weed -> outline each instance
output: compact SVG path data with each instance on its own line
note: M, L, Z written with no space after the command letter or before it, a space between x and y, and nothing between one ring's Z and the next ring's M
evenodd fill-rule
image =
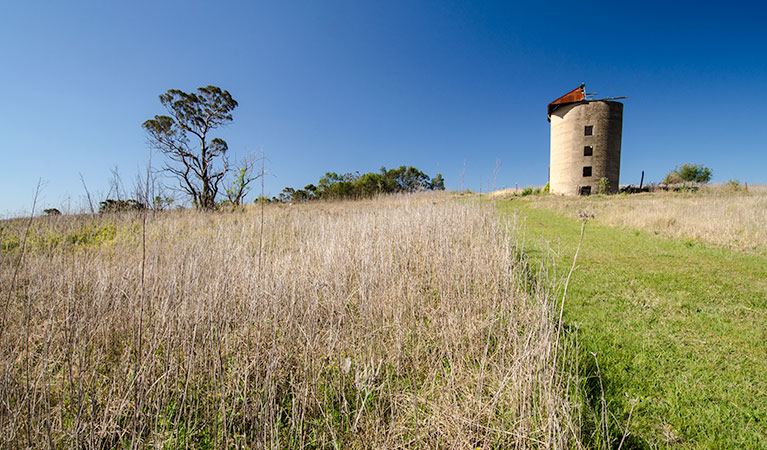
M535 193L533 187L525 187L521 192L521 196L525 197L526 196L531 195Z
M735 179L730 179L725 185L725 189L733 191L737 191L741 189L741 185L739 180Z

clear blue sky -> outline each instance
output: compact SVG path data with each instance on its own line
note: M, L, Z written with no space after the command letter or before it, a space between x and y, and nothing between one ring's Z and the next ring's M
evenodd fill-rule
M240 104L233 123L218 134L228 141L233 158L263 147L268 158L266 192L274 196L285 186L303 187L328 171L376 171L382 166L414 165L429 174L442 173L450 190L462 187L486 191L492 183L496 158L501 163L496 186L543 185L547 179L549 132L545 104L582 83L599 96L625 96L621 183L638 183L642 169L648 180L660 180L672 167L689 161L712 167L715 182L735 178L752 183L767 183L767 126L762 112L767 101L767 13L760 1L728 5L700 2L568 2L560 5L552 2L356 1L197 2L193 1L55 2L29 0L0 4L0 145L3 167L0 183L0 215L13 215L30 208L37 179L44 179L41 207L80 206L84 192L78 174L82 173L92 193L106 194L111 167L117 166L128 185L149 154L141 122L163 112L157 96L171 87L187 91L211 84L227 89Z

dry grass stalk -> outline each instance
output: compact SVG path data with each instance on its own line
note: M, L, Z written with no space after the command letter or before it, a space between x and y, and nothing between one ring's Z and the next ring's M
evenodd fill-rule
M169 212L146 217L146 263L142 294L142 216L136 215L46 218L36 222L10 303L0 362L0 441L5 448L26 446L27 438L37 446L55 448L374 448L565 448L577 441L576 409L567 395L574 375L558 373L555 362L556 300L546 286L530 284L511 229L496 218L493 209L429 195L356 202L267 207L263 221L256 211L237 213ZM4 291L15 268L9 257L0 274ZM3 260L15 251L7 230L3 234ZM263 230L262 271L258 270Z

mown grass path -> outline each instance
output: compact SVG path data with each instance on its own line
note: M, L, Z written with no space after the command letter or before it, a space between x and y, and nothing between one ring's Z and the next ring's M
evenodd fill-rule
M568 326L577 325L585 371L592 351L597 356L607 399L613 414L625 424L633 399L637 399L629 429L633 436L627 448L767 448L767 258L708 247L693 242L659 238L646 233L597 225L590 221L570 285L563 319ZM526 252L534 261L553 257L560 277L567 275L579 239L581 223L548 210L534 208L534 200L512 199L497 202L498 210L508 213L520 211L526 234Z

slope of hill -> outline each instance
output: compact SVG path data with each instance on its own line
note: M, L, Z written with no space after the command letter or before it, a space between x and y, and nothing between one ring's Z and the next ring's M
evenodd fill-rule
M631 413L629 448L767 448L767 322L767 262L763 223L743 218L766 216L765 189L751 189L747 192L710 191L699 194L645 194L634 196L601 196L588 198L520 197L498 202L500 210L520 213L526 228L526 253L562 278L567 274L580 237L581 224L577 212L587 210L597 215L587 226L576 269L571 279L565 310L565 324L577 332L581 353L582 382L591 389L595 415L591 423L601 423L596 358L609 409L616 417L609 420L615 442L619 441ZM711 224L722 229L708 231Z

